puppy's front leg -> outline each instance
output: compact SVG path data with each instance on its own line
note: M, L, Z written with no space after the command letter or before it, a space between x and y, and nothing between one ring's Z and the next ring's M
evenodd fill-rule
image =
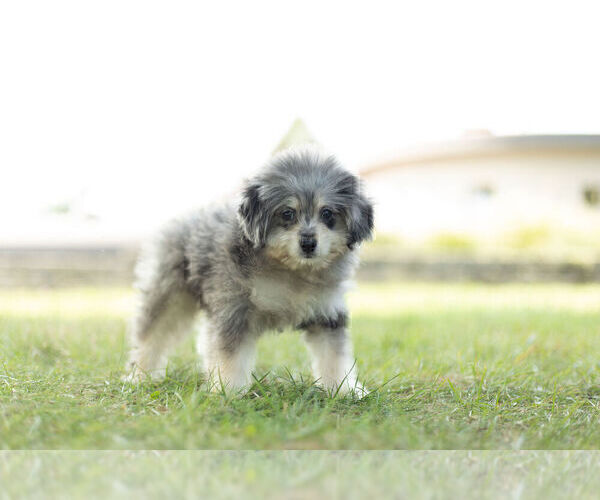
M305 340L312 356L313 374L321 385L334 392L346 393L353 390L364 396L368 391L357 380L355 362L353 356L352 343L347 329L344 322L329 319L321 320L304 325L305 335Z
M240 333L235 336L224 334L222 330L213 325L207 324L201 333L198 343L199 350L203 358L212 391L218 392L224 389L235 392L247 387L251 384L251 376L254 365L256 340L253 336Z

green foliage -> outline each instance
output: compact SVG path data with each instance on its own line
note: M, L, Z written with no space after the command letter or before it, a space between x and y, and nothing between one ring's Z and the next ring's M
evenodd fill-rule
M442 233L433 237L429 240L428 245L432 250L453 253L470 253L477 249L477 242L472 238L466 235L451 233Z
M350 396L333 398L314 384L309 376L309 360L297 333L271 334L260 341L255 385L243 396L207 393L204 379L198 372L191 339L182 346L171 361L167 380L134 386L121 382L126 353L125 330L132 295L121 290L0 291L0 448L142 449L193 448L331 449L446 448L598 448L600 444L600 375L597 355L600 350L600 285L504 285L406 284L362 286L352 298L352 328L359 373L372 393L361 400Z
M552 238L553 234L552 230L545 226L532 226L520 228L511 233L506 236L506 242L511 247L520 250L525 250L537 248L549 244Z
M62 202L64 203L58 203L54 205L48 207L47 211L52 214L59 215L66 215L71 213L72 212L72 208L71 203L67 202Z

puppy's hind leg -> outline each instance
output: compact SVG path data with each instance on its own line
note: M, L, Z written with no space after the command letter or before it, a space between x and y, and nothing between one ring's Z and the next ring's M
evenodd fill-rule
M147 375L154 377L162 377L165 373L168 350L187 333L191 331L195 314L198 308L197 300L188 290L186 281L187 261L185 254L185 227L176 221L169 226L154 240L150 242L143 248L136 269L136 287L139 291L137 309L130 328L131 338L131 349L128 378L135 380Z
M169 351L192 330L194 319L198 308L194 297L186 292L178 291L161 297L151 293L142 293L138 309L131 328L131 348L128 379L133 381L148 376L157 379L164 377L166 372L167 358Z

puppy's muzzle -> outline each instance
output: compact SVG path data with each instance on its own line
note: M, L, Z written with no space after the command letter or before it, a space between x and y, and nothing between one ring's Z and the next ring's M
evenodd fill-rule
M317 241L314 233L301 233L300 238L300 246L305 257L309 258L312 257L317 246Z

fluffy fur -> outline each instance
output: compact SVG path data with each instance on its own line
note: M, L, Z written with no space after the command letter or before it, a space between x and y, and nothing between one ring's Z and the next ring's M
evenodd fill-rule
M274 157L266 167L246 183L240 203L205 209L169 224L143 252L136 270L139 304L132 326L132 348L130 362L130 377L135 380L144 375L164 376L168 350L191 330L198 311L203 311L203 326L199 342L207 371L217 383L235 390L250 384L256 339L266 330L281 330L290 327L302 330L313 359L314 377L327 388L335 390L364 389L357 383L351 344L347 327L348 315L343 296L357 263L356 247L362 241L371 237L373 229L373 207L363 193L359 179L341 167L335 159L311 149L286 151Z

